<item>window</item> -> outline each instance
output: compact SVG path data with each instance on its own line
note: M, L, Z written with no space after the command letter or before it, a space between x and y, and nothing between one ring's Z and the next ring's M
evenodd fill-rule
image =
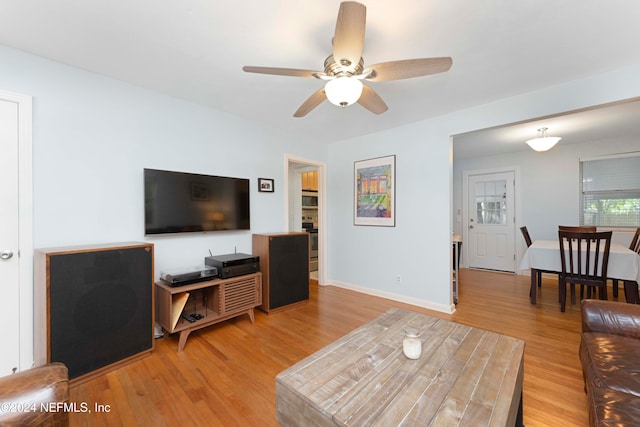
M497 181L489 181L476 183L475 193L476 215L479 224L494 224L503 225L507 223L506 218L506 180L499 180Z
M640 152L581 161L581 224L610 227L640 227Z

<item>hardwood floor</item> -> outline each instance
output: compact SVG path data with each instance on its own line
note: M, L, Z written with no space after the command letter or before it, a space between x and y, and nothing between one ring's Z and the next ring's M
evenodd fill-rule
M210 426L276 426L275 405L275 377L278 373L392 307L402 307L472 326L497 332L525 340L524 421L526 426L585 426L589 422L578 351L581 323L580 305L568 305L565 314L559 311L556 276L545 278L535 306L529 303L529 277L491 272L462 270L457 313L447 315L330 286L321 288L312 282L310 303L271 315L257 311L254 325L244 316L192 333L183 352L177 353L177 335L158 339L152 355L88 382L72 387L71 402L85 402L93 413L71 413L71 426L197 425ZM97 413L94 405L101 405L109 411ZM426 278L423 286L430 286Z

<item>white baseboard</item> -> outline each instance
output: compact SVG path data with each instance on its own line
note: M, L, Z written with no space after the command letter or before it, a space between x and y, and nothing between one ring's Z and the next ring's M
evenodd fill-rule
M323 286L334 286L346 289L365 294L379 297L412 305L423 308L440 312L447 314L451 314L455 312L455 304L448 305L439 304L429 301L420 299L385 291L369 288L363 286L332 280L327 283L323 284Z

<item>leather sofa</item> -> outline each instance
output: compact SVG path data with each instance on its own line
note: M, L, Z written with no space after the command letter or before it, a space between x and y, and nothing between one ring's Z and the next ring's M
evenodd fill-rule
M590 426L636 426L640 424L640 305L600 300L583 300L582 305L582 332L580 348L580 356L588 402Z
M0 378L0 425L5 426L68 426L69 422L69 390L68 371L65 365L61 363L52 363L47 365L34 368Z

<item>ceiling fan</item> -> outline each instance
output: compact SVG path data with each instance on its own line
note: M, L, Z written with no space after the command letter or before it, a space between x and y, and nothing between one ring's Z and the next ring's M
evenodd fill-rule
M345 107L356 102L375 114L381 114L389 109L379 95L362 81L378 82L411 78L444 72L450 69L453 60L449 57L423 58L384 62L365 68L362 53L364 42L366 19L366 7L358 2L347 1L340 4L333 41L333 53L324 60L324 72L310 70L283 68L248 66L243 67L244 72L299 77L313 77L327 82L324 87L313 93L294 113L294 117L304 117L326 99L338 106Z

